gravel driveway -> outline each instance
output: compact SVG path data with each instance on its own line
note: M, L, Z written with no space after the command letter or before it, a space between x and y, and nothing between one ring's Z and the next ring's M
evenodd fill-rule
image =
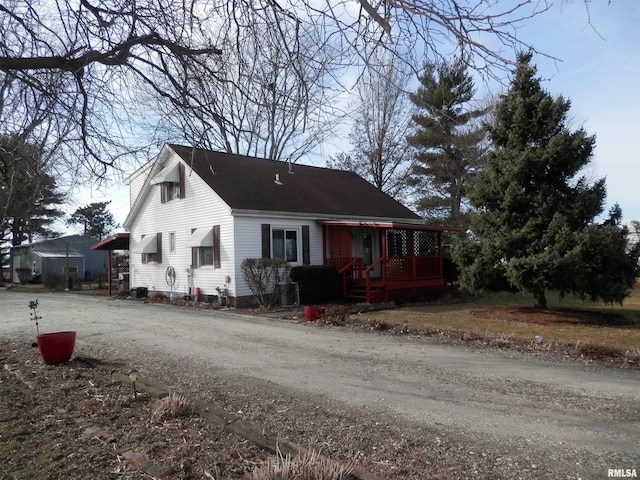
M609 469L640 469L640 370L628 369L477 350L434 344L424 339L369 334L336 327L321 328L308 324L224 312L66 294L40 294L41 332L72 329L77 331L76 355L99 347L124 358L148 357L168 365L180 366L182 371L201 376L213 371L217 376L261 388L285 390L291 395L336 409L351 408L408 423L450 431L484 442L502 445L529 445L537 451L549 451L549 457L571 469L574 463L577 478L607 478ZM0 290L0 338L32 338L36 327L29 320L29 294Z

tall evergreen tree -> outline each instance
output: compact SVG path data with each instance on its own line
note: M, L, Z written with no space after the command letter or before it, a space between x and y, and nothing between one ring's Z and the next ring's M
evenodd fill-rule
M620 225L621 213L617 206L611 211L608 219L600 225L593 220L602 213L606 192L604 178L591 183L582 171L590 163L596 139L581 128L571 132L566 123L570 102L562 97L554 98L540 86L529 52L518 55L518 65L510 89L496 107L495 122L490 129L490 138L493 144L485 169L475 178L469 190L469 198L478 210L471 223L471 235L456 247L454 254L461 270L461 284L472 289L508 287L533 294L535 306L546 308L546 290L552 289L564 294L621 303L634 284L637 271L638 247L628 249L628 229Z
M428 64L419 79L421 86L409 97L419 111L412 118L416 131L406 139L415 149L415 162L410 180L419 193L417 208L428 218L443 221L455 226L466 226L464 203L466 199L466 190L469 179L481 168L484 156L484 141L487 129L477 120L487 113L487 109L475 109L470 105L475 93L474 83L463 61L459 59L452 63Z
M77 209L70 217L67 221L67 225L81 225L83 228L83 235L92 238L99 240L103 239L119 226L115 221L112 213L107 210L107 206L112 202L109 201L105 202L95 202Z
M33 237L49 238L58 235L52 228L53 223L65 213L56 207L64 203L64 195L58 192L55 178L48 173L47 166L43 160L42 149L36 145L30 144L17 136L1 136L0 141L0 238L8 239L15 246L27 240L32 241Z

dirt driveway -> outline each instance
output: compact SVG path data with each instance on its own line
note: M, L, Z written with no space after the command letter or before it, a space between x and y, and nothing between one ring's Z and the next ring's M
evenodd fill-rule
M206 378L208 373L242 388L285 391L290 395L336 410L353 409L400 422L446 431L483 444L518 447L522 451L531 450L532 462L556 462L566 478L607 478L609 469L634 469L640 473L640 371L636 370L485 351L433 344L424 339L367 334L337 327L329 327L222 312L66 294L40 294L41 332L72 329L77 331L76 355L97 350L120 358L141 359L141 365L150 359L173 367L183 374ZM29 321L28 294L0 290L0 338L33 338L36 326Z

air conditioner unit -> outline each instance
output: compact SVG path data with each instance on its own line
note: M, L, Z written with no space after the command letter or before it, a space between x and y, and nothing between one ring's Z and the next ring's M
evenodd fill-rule
M297 282L290 282L292 283L279 284L280 292L280 306L290 306L299 305L300 302L299 297L299 286Z

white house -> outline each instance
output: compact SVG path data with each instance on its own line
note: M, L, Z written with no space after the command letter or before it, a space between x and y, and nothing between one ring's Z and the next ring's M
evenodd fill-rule
M143 287L149 291L186 293L196 287L203 298L218 295L218 289L227 289L230 303L236 305L252 301L252 296L239 267L245 258L277 257L286 259L290 265L334 265L344 278L344 299L355 298L356 284L364 288L363 299L374 301L392 298L394 292L442 286L441 234L445 229L424 226L420 217L352 172L348 172L229 154L170 144L166 144L157 157L128 178L131 191L131 210L123 225L130 232L130 284L132 289Z

